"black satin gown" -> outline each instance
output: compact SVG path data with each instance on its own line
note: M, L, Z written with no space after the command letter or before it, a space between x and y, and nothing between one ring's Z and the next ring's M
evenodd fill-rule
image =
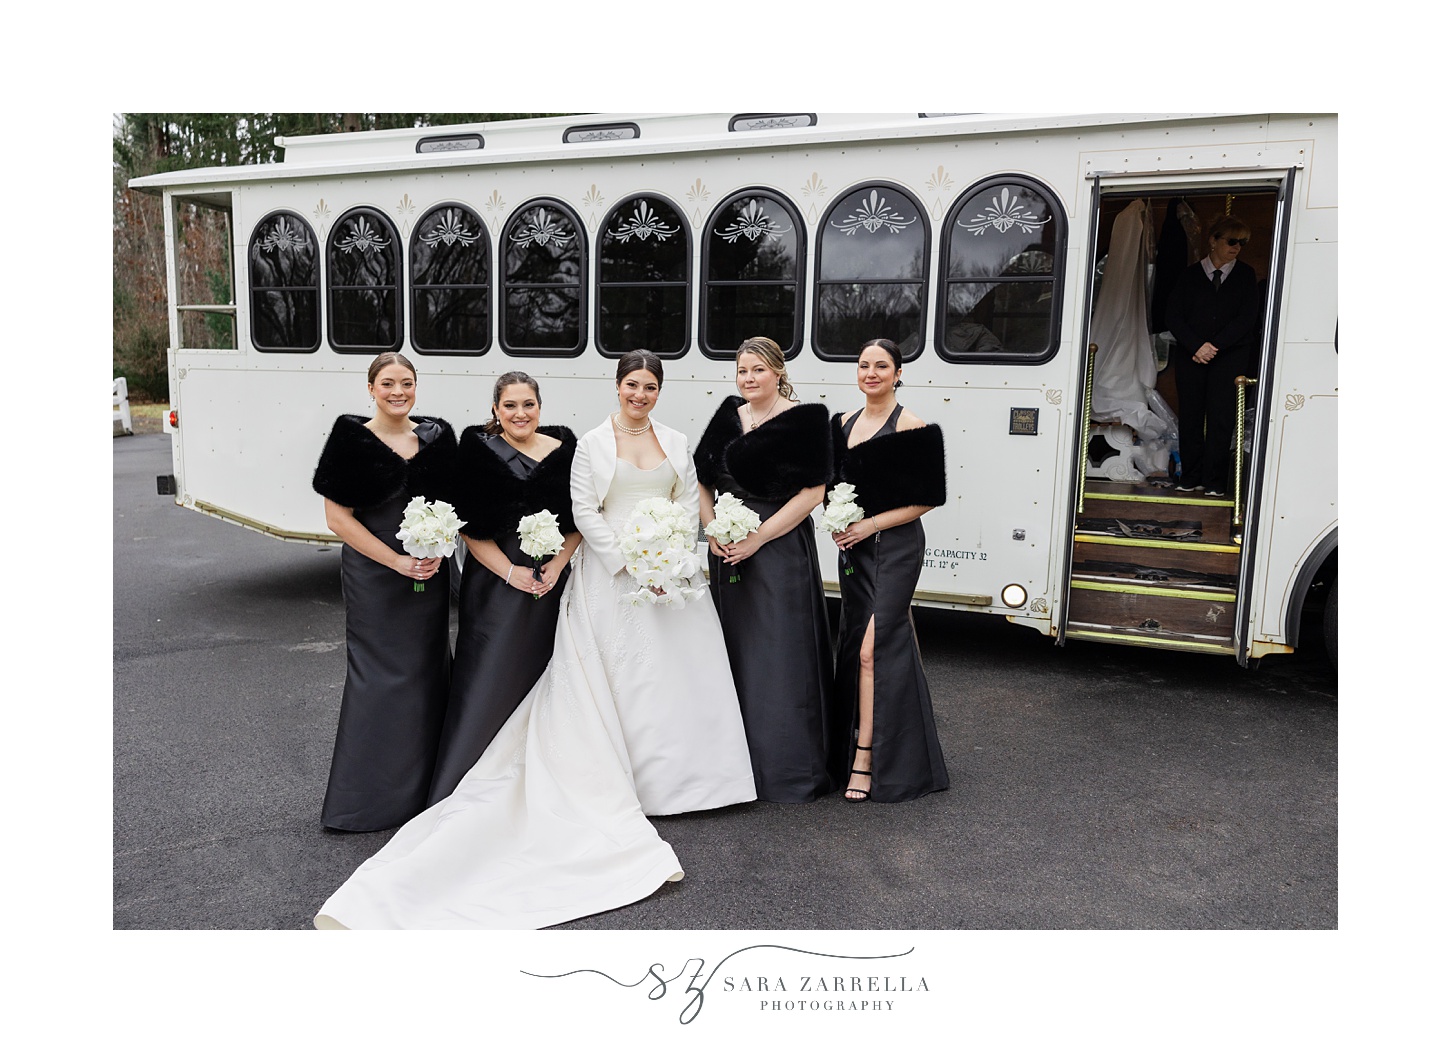
M552 654L560 604L570 570L566 566L553 590L537 598L507 585L466 551L458 603L458 632L452 682L428 804L434 804L451 794L547 667ZM517 478L527 479L541 464L511 447L503 437L492 437L486 443ZM508 560L527 572L537 563L522 550L517 531L495 541Z
M347 671L332 762L321 815L324 827L362 833L396 827L426 808L450 682L449 618L450 599L448 575L444 567L418 593L409 579L344 545L341 568L346 624ZM391 549L405 553L397 535L410 494L405 494L368 508L354 509L354 517ZM441 429L424 421L415 430L421 447L438 437Z
M901 802L949 787L910 606L925 552L925 532L920 520L886 529L850 548L852 575L845 575L838 555L841 608L835 675L836 697L850 706L855 729L859 711L859 677L860 651L868 622L875 618L873 715L870 800L880 802ZM894 433L902 408L900 404L880 430L866 441L885 439ZM851 768L855 742L849 739L842 754L845 771ZM869 500L871 491L858 486L858 501ZM848 438L860 411L843 426ZM851 787L867 781L856 775L846 783Z
M730 583L731 566L712 554L710 583L724 635L750 752L758 799L780 803L806 803L840 789L844 778L834 753L840 749L850 720L843 705L833 702L831 636L812 520L810 515L792 530L767 543L737 567L739 581ZM765 522L791 498L769 499L755 495L738 483L723 460L719 465L714 489L737 496ZM755 431L738 436L750 439Z

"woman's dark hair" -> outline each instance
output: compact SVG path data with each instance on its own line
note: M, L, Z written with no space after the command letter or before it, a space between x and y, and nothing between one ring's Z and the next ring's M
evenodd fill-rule
M649 371L656 379L659 384L663 386L664 379L662 362L656 354L648 350L638 349L629 352L622 357L617 365L616 380L617 385L630 373L643 369Z
M537 381L528 374L521 371L511 371L503 374L496 381L494 388L492 405L496 408L500 401L503 392L508 386L516 384L525 384L531 388L537 401L542 405L542 398ZM502 430L502 426L499 422L496 414L491 414L490 418L483 426L484 433L491 435L500 434Z
M886 351L893 362L895 368L900 371L903 365L902 354L895 342L885 338L878 338L867 341L858 351L858 362L865 350L871 347L879 347ZM894 389L902 387L902 382L898 380L893 384Z
M401 365L413 372L416 379L417 375L416 368L410 360L399 352L390 351L379 354L370 365L367 374L367 382L371 385L374 381L377 373L387 366L395 364Z

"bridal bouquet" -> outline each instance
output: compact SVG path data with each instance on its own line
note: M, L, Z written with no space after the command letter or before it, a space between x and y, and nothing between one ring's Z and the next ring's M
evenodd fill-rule
M849 483L839 483L826 494L828 502L818 526L821 530L834 534L842 532L855 522L865 518L864 510L856 503L856 487ZM842 575L852 575L854 571L849 552L842 548L839 552Z
M705 527L705 533L723 544L737 542L758 529L761 523L759 515L744 504L739 498L728 492L720 495L715 505L715 519ZM729 583L739 582L741 578L738 565L732 562Z
M451 557L455 548L457 535L464 522L457 516L452 505L442 500L429 502L421 495L411 499L405 507L401 528L395 535L402 542L405 552L417 558ZM425 582L415 580L413 586L415 592L425 591Z
M522 517L517 530L523 552L534 558L533 576L536 581L541 580L540 563L545 557L552 557L564 547L564 538L557 524L558 516L547 510L542 510L534 514ZM536 593L535 600L541 596Z
M644 499L637 504L620 537L620 546L625 559L627 574L640 585L638 589L623 596L622 603L628 606L664 604L676 609L683 608L686 602L698 599L706 590L697 582L702 570L696 547L698 520L688 515L683 507L667 499L658 497Z

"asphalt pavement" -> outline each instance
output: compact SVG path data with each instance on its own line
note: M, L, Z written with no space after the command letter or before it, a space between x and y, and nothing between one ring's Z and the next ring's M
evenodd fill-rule
M1220 658L1082 643L1059 649L1039 633L994 619L936 610L916 613L920 638L951 789L905 804L851 804L834 797L808 805L755 804L653 821L679 857L687 876L640 903L564 925L564 929L1334 929L1338 914L1337 677L1316 645L1247 670ZM155 492L155 476L171 471L168 435L114 438L114 926L119 929L308 929L321 902L392 834L326 833L318 823L345 670L338 550L284 543L176 506Z

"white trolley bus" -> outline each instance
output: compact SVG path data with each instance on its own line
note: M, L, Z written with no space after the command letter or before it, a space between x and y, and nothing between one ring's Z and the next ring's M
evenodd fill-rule
M169 293L173 473L158 482L180 505L286 540L335 543L309 479L335 415L367 412L363 372L378 351L404 350L419 366L422 411L463 427L487 419L494 377L521 368L540 379L548 421L587 430L611 408L615 358L646 346L667 360L661 421L698 436L733 383L733 351L746 336L769 335L784 347L799 396L840 411L858 406L854 354L872 336L897 340L907 360L900 399L947 435L949 503L925 516L927 544L917 603L1002 616L1057 640L1088 639L1235 656L1241 664L1298 646L1304 606L1324 593L1333 627L1337 560L1337 122L1334 114L722 114L589 116L283 139L284 163L159 173L130 183L164 198ZM1220 500L1152 481L1132 426L1094 421L1090 408L1097 345L1090 343L1099 273L1117 215L1135 205L1155 235L1229 212L1254 230L1241 255L1263 279L1262 349L1244 381L1235 488ZM190 252L203 228L220 228L230 294L200 293ZM1173 411L1172 371L1160 357L1159 401ZM1176 254L1147 269L1158 281L1189 263Z

